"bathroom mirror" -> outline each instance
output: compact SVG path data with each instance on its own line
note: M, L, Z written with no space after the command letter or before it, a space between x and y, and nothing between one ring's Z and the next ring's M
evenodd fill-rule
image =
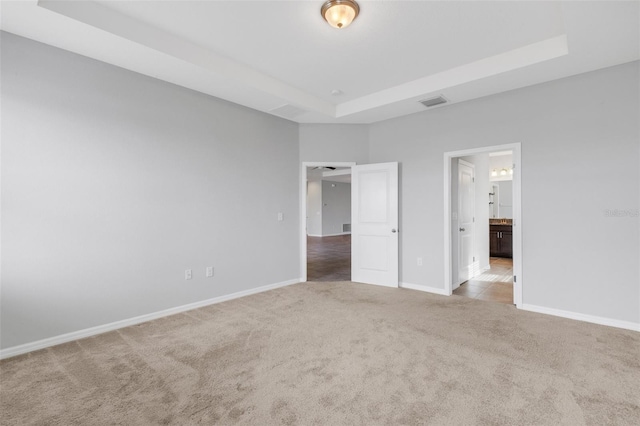
M489 218L513 218L513 206L512 198L513 200L512 189L512 181L500 181L496 182L491 182L491 191L489 194Z
M499 218L499 187L496 182L490 184L491 191L489 194L489 218Z

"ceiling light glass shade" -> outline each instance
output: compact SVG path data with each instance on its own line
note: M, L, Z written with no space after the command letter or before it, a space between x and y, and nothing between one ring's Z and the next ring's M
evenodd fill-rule
M509 169L509 172L512 176L513 174L513 169L511 169L513 168Z
M498 175L497 170L495 169L493 169L492 173L491 171L491 176L495 176L494 177Z
M504 167L500 172L500 175L503 176L507 175L507 171Z
M333 28L345 28L359 15L359 6L354 0L329 0L322 5L321 12L323 17Z

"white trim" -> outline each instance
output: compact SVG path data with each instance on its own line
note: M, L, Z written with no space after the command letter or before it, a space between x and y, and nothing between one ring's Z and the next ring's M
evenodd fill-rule
M444 287L445 295L450 296L453 290L452 275L452 268L453 264L452 260L451 251L452 241L451 232L452 221L451 217L452 213L451 204L451 189L452 185L451 178L451 156L446 153L444 155L444 224L445 222L444 231Z
M414 290L431 293L440 295L449 296L449 295L445 289L433 287L425 285L413 284L412 283L400 282L400 287L402 288Z
M602 317L562 310L527 304L521 304L520 309L527 311L550 315L576 320L602 325L608 326L640 332L640 323L636 323L628 321L618 320Z
M512 185L513 187L513 218L512 222L513 236L513 251L512 255L513 265L513 274L518 278L514 283L514 303L519 309L523 303L523 275L522 266L523 262L522 251L522 185L521 171L522 167L521 154L521 143L516 143L512 151L512 160L514 165Z
M464 160L460 158L458 158L458 164L462 164L474 169L474 173L475 171L475 166L474 164ZM475 178L475 173L473 177Z
M131 318L110 323L81 330L56 336L0 350L0 359L8 358L41 349L96 335L134 325L164 317L210 305L234 299L259 293L294 284L300 283L299 278L246 290L205 300L171 308Z
M307 240L306 242L307 233L307 167L351 167L357 164L354 162L302 162L300 172L300 245L300 252L299 256L300 260L300 270L301 282L307 282Z
M521 202L521 143L516 143L447 152L444 153L444 231L444 266L445 290L447 295L451 295L453 285L452 281L451 236L451 159L453 158L497 151L511 150L513 154L514 171L513 178L513 272L517 279L514 283L514 303L519 309L522 304L522 291L524 280L522 269L522 225Z
M324 235L308 234L308 236L315 237L329 237L334 236L349 235L352 233L350 232L344 232L342 233L328 234Z
M460 287L460 285L468 281L468 280L459 280L454 284L452 281L452 291ZM471 279L474 277L470 277L469 280Z

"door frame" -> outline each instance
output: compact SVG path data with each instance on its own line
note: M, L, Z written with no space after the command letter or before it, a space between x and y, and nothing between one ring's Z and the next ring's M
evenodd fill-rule
M513 154L514 171L513 176L513 273L517 278L514 284L514 303L518 309L522 307L522 292L524 285L524 277L522 271L522 229L523 225L521 203L522 194L521 189L521 143L515 143L446 152L444 154L444 280L445 295L452 295L452 256L451 252L452 242L452 225L451 190L452 186L451 167L451 162L453 158L461 157L483 153L511 150Z
M350 168L357 164L354 162L302 162L300 172L300 257L300 282L307 282L307 171L308 167L348 167Z

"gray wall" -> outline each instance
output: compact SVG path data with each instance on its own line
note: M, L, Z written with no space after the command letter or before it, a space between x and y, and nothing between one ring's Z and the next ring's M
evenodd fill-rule
M320 178L316 179L310 180L307 183L307 234L313 236L322 236L322 222L323 218L322 213L322 182Z
M640 303L639 248L640 218L632 215L623 216L607 215L606 210L638 211L640 190L639 153L639 66L636 62L373 124L370 129L370 162L402 161L401 212L401 257L402 281L412 283L444 288L443 253L443 152L518 142L522 144L523 269L524 276L523 301L527 304L634 322L640 322ZM424 257L424 268L416 267L416 257Z
M364 124L301 124L299 128L300 148L300 162L355 162L359 164L365 164L369 162L369 126Z
M343 234L342 225L351 223L351 184L342 182L333 182L322 180L322 236Z
M1 40L2 68L2 225L1 348L5 348L243 290L299 278L298 236L299 232L299 170L298 125L281 119L3 32ZM215 278L204 278L205 266L215 266ZM183 270L193 268L194 278L186 282ZM277 212L283 212L285 221L277 222Z
M521 141L522 163L524 303L628 321L640 322L639 217L606 213L612 211L634 212L640 204L638 66L637 62L370 125L299 125L44 45L1 32L2 64L2 267L0 304L3 348L265 285L297 278L299 274L299 161L400 162L401 281L443 288L443 152ZM216 267L214 279L204 279L204 266ZM186 268L194 269L194 279L186 282L183 275ZM424 267L416 266L416 257L424 258ZM277 212L283 212L285 221L276 222Z

